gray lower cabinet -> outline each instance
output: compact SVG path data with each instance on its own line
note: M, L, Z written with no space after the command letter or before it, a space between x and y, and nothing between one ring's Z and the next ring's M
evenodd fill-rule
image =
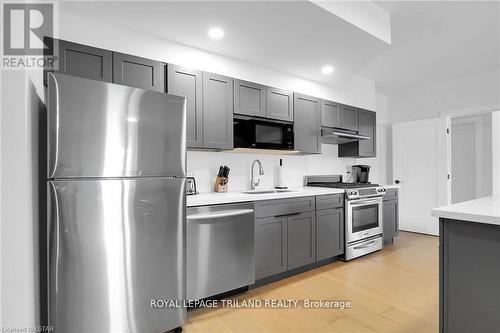
M287 242L288 246L287 253L287 261L289 270L315 262L316 258L316 251L315 212L311 211L289 216L287 220Z
M256 279L261 279L295 268L315 262L315 197L303 197L271 200L259 201L255 202L255 237L256 255L255 259L256 267Z
M294 149L304 153L321 153L321 144L320 140L321 124L321 100L317 98L296 93L294 93Z
M203 77L203 136L204 148L219 149L233 149L233 79L225 76L204 72Z
M327 209L316 211L316 260L318 261L339 255L344 254L344 209L342 206L341 208Z
M342 104L340 107L339 118L339 126L340 128L354 131L358 131L358 108L347 105Z
M310 211L291 215L257 218L255 221L255 251L256 279L261 279L267 277L312 263L316 261L316 252L315 211Z
M161 62L121 53L113 52L113 82L119 84L145 89L165 92L165 77L165 64Z
M266 102L267 100L266 116L267 118L285 121L293 121L293 93L290 91L269 87L267 87L267 93Z
M387 189L387 191L383 198L383 237L385 245L393 242L393 238L397 236L399 231L399 215L398 198L398 194L397 189Z
M287 217L266 217L266 218L255 219L255 278L259 279L277 274L287 270Z
M398 231L398 200L388 200L383 202L383 238L385 244L393 242L393 238L397 235Z
M107 50L88 46L62 40L59 40L59 68L57 72L105 82L112 82L112 74L113 68L112 63L113 59L112 52Z
M321 105L321 122L322 126L340 128L340 111L341 105L338 103L326 100L322 100Z
M169 93L186 97L186 143L188 148L203 148L203 125L202 84L202 72L197 70L190 69L175 65L168 65L167 85Z
M234 80L234 113L237 114L252 116L266 117L266 97L267 87L262 85L246 81L240 80Z
M366 157L376 157L376 113L372 111L367 110L359 109L358 116L358 122L359 134L364 135L370 137L370 139L357 141L343 144L340 144L338 150L338 157L355 157L359 158Z

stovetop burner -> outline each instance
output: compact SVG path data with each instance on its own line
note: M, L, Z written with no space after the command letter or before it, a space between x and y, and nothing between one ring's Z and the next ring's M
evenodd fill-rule
M380 186L379 184L365 183L356 183L336 182L309 182L306 186L323 187L333 188L346 189L361 188L372 187L376 187Z
M342 175L313 175L311 176L304 176L304 185L309 186L340 189L345 190L346 200L353 200L358 199L378 196L382 196L386 189L377 184L371 183L358 183L342 182Z

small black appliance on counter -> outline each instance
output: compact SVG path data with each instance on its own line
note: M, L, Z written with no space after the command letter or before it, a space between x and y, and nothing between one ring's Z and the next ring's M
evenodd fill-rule
M369 183L369 172L371 167L368 165L353 165L352 168L352 182L357 183Z

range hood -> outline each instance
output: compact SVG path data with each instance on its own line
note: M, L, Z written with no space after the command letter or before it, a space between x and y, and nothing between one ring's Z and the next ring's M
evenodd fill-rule
M371 139L367 136L361 135L351 131L334 128L322 127L321 130L321 138L323 143L332 144L340 144Z

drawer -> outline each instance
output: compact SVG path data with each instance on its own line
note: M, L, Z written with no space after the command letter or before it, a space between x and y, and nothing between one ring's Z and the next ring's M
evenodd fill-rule
M320 210L327 209L343 207L344 205L344 194L329 194L331 195L326 195L316 196L316 210Z
M388 200L397 199L398 197L398 189L386 189L386 191L384 195L383 194L383 199L384 201Z
M263 217L285 215L315 210L315 197L299 197L301 198L278 199L274 200L256 201L255 204L255 218L259 218Z

